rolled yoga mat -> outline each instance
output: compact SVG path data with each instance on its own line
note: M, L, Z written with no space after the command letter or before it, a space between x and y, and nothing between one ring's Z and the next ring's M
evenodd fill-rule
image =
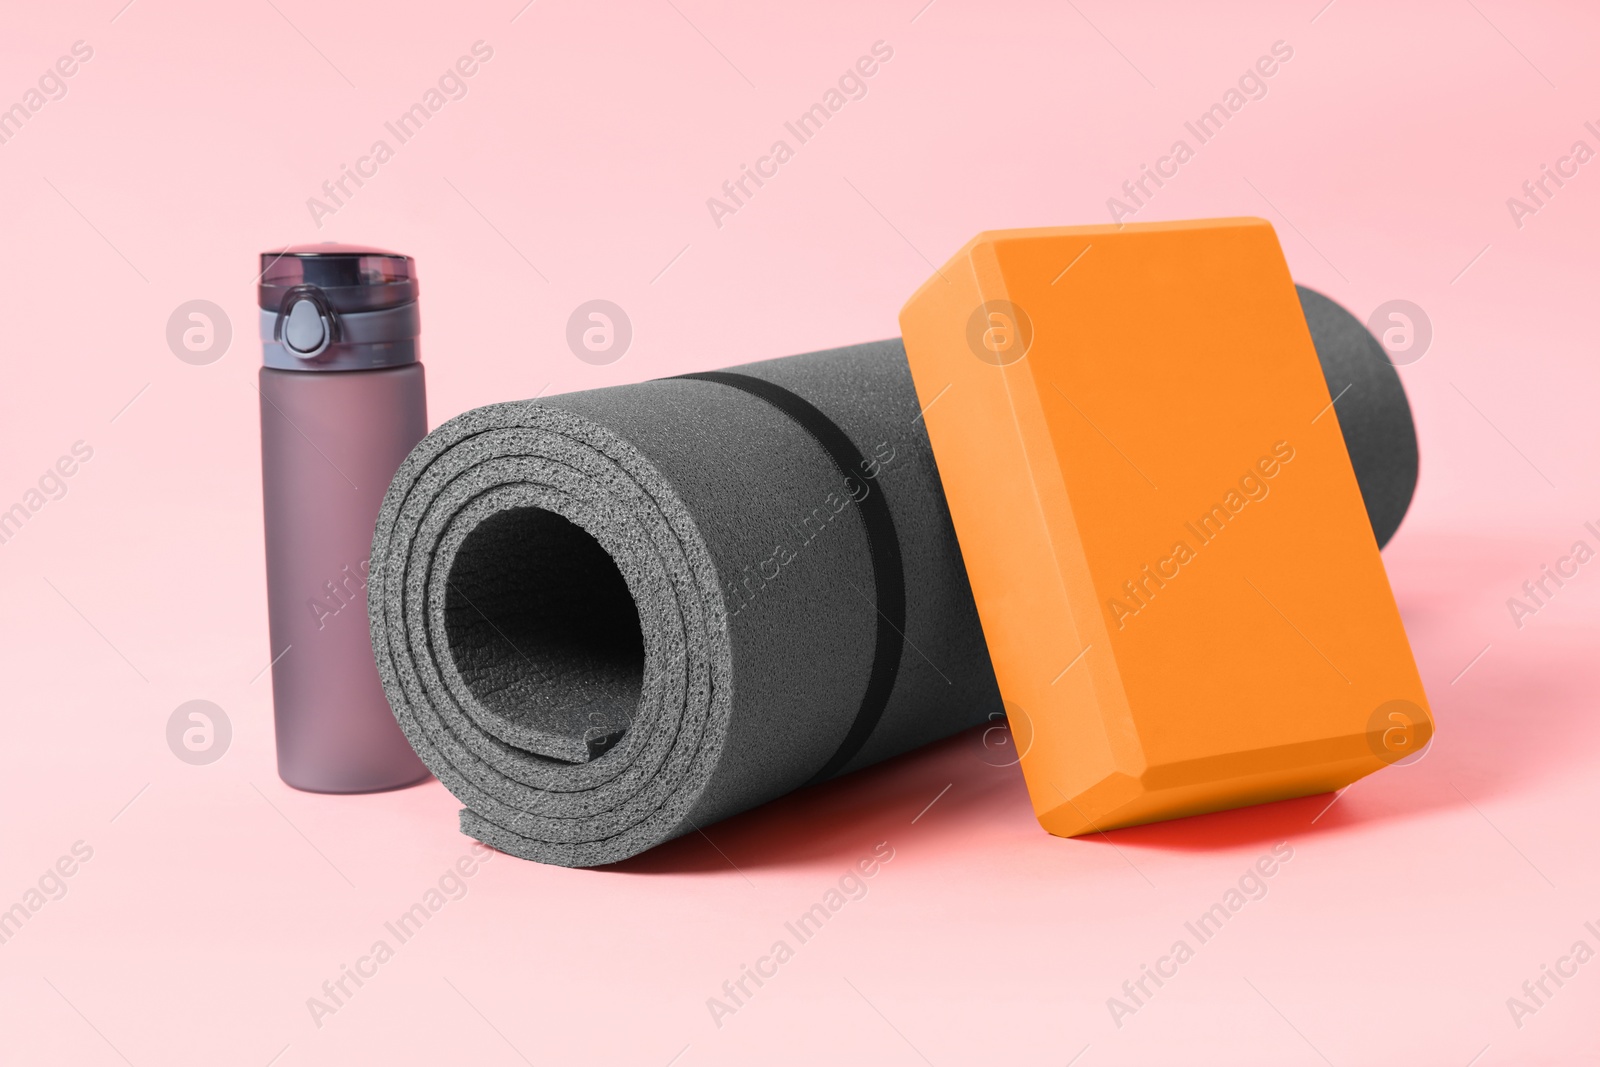
M612 863L801 787L841 775L998 717L1002 708L902 346L898 339L675 378L479 408L449 421L424 438L397 472L377 519L369 586L371 629L380 676L404 734L429 768L463 804L461 831L514 856L575 867ZM1410 413L1390 367L1339 402L1339 416L1373 407L1379 414L1350 424L1392 433L1395 410ZM1361 368L1363 326L1330 315L1315 340L1330 377ZM1405 479L1388 479L1386 507Z

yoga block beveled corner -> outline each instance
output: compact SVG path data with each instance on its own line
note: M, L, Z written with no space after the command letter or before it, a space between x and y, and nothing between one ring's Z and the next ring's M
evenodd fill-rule
M980 233L917 292L900 314L906 350L1035 813L1048 832L1066 836L1333 790L1422 750L1434 731L1427 703L1295 288L1272 227L1262 219L1244 219L1020 230Z

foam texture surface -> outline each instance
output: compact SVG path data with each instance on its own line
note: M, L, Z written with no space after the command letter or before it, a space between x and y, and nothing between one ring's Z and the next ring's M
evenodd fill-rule
M462 831L515 856L576 867L610 863L793 790L830 763L862 707L880 630L871 547L859 497L881 493L892 517L905 591L903 646L881 717L861 748L836 771L843 774L1000 716L1001 705L901 344L896 340L730 368L802 396L845 433L867 464L848 478L830 452L793 417L747 391L705 380L669 379L476 409L441 425L420 444L397 473L379 516L372 559L371 625L380 674L401 726L421 758L463 803Z

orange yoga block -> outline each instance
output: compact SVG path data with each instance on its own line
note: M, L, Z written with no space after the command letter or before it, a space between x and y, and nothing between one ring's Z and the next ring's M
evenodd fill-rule
M1333 790L1424 748L1434 730L1423 690L1295 290L1274 231L1265 220L1245 218L980 233L916 293L900 314L906 350L1036 815L1048 832L1066 836Z

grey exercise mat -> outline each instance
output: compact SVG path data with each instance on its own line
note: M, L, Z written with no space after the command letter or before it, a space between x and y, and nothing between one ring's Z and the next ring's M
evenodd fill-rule
M689 376L479 408L449 421L423 439L396 474L377 521L369 589L372 636L380 675L403 732L426 764L463 804L462 831L512 855L571 867L612 863L816 781L863 767L997 717L1003 710L899 339ZM1410 434L1409 412L1391 367L1339 402L1339 418L1372 405L1380 415L1349 424L1390 432L1396 393ZM1356 374L1366 356L1347 324L1329 315L1317 345L1340 351L1327 373ZM1403 479L1389 479L1380 503L1392 510Z
M1342 306L1311 289L1296 287L1335 408L1374 533L1380 548L1387 543L1397 530L1411 502L1418 474L1418 450L1412 414L1397 371L1377 339Z

